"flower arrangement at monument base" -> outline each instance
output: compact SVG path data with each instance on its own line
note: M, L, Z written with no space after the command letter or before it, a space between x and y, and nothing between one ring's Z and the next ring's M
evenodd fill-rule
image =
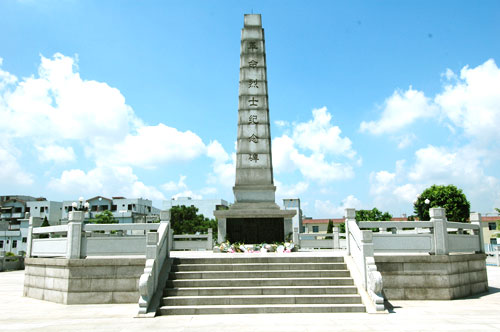
M287 253L294 252L298 251L298 247L291 242L286 242L269 244L265 243L253 245L249 244L239 243L235 243L231 244L228 240L213 247L213 252L222 253L247 253L249 254L270 253L274 252L279 253Z

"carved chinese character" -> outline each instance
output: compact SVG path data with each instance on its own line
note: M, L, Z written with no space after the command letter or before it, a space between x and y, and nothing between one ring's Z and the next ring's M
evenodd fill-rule
M257 44L255 41L251 41L250 43L249 41L249 45L248 50L256 50L258 49Z
M248 79L248 85L249 83L248 87L251 88L258 88L258 84L257 86L258 82L256 78L255 80L250 79L249 81Z
M250 60L252 61L249 61L249 66L252 68L256 68L258 63L258 62L254 60Z
M249 137L249 142L253 142L256 143L258 142L258 138L255 134L251 134L253 135Z
M258 124L257 117L257 115L250 115L249 118L249 124Z
M257 162L259 160L258 155L257 153L250 153L249 155L249 159L250 161L254 161Z
M258 101L258 100L254 98L256 97L252 97L252 99L249 99L250 105L251 106L259 106L257 105Z

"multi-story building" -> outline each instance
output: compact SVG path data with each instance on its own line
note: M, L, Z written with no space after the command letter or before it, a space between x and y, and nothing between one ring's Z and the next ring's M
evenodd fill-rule
M214 210L227 209L228 207L228 202L222 199L203 199L197 200L190 197L180 197L176 199L172 198L171 200L167 200L163 201L163 210L170 210L174 206L195 206L198 210L198 214L201 214L205 217L211 219L215 219Z
M0 256L7 252L11 252L15 254L21 254L26 251L28 227L29 221L27 213L31 216L41 218L37 219L38 225L46 218L50 225L56 225L60 223L61 218L62 206L61 202L48 201L44 198L36 198L31 196L17 195L11 195L7 196L0 196Z
M96 196L85 201L89 204L88 210L85 214L85 219L88 220L96 217L100 213L107 210L111 212L116 219L121 223L137 223L150 222L160 217L159 216L160 210L152 206L152 202L153 201L141 198L135 198L131 199L123 197L116 197L108 198L101 196ZM73 203L79 200L74 201L64 201L62 205L62 217L63 223L67 223L69 212L73 210Z
M500 238L496 237L500 235L500 229L498 226L497 221L500 221L500 215L493 216L489 216L485 215L487 216L482 216L481 221L481 225L483 232L483 240L484 244L491 244L493 245L500 244Z

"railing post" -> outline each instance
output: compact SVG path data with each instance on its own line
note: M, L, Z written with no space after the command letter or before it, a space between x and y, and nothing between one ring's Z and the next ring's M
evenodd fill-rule
M73 259L77 259L81 258L82 225L84 218L84 211L69 211L68 221L67 242L67 247L66 258Z
M474 230L474 235L478 235L479 241L479 251L476 252L483 253L484 253L484 243L483 232L481 222L481 214L479 213L471 213L470 216L470 220L471 224L479 226L477 230Z
M372 231L370 230L361 230L361 249L363 261L363 267L362 265L363 272L365 289L368 289L368 274L366 260L367 257L373 257L374 253L373 242L373 238Z
M447 223L446 216L444 208L431 208L430 211L431 222L433 222L434 235L435 255L444 255L449 254L448 236L447 227Z
M146 259L155 259L157 255L157 245L159 238L159 234L156 232L147 232L146 237Z
M27 250L26 257L31 257L32 249L33 230L33 217L30 216L29 219L29 223L27 241Z
M212 228L209 228L208 231L208 235L206 248L207 250L211 250L213 245L213 232Z
M345 223L346 235L347 255L351 255L350 232L349 227L349 220L354 220L355 222L355 209L351 208L346 208L345 211Z
M333 248L336 249L340 249L340 241L339 236L340 228L338 227L334 227L333 230Z

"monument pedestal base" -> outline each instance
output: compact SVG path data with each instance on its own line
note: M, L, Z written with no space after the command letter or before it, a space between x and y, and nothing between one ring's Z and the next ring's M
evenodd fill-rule
M214 211L214 215L218 220L218 242L229 241L233 243L240 242L247 244L257 244L264 243L283 242L290 231L291 233L291 218L296 214L296 210L282 210L274 203L237 203L228 210L222 210ZM264 206L269 208L262 208Z

